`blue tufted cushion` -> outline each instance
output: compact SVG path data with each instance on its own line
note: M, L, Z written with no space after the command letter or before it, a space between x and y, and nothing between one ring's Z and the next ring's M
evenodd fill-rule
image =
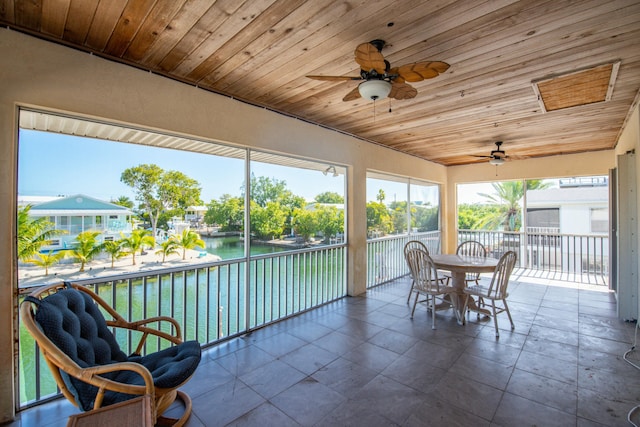
M198 341L188 341L146 356L133 355L129 357L120 349L100 310L89 295L75 289L69 288L60 291L39 301L32 299L38 306L35 319L50 340L81 367L87 367L127 361L143 364L151 373L156 387L165 388L177 387L190 377L197 367L201 357L201 349ZM84 410L92 409L98 389L73 377L63 374L67 386L74 395L80 407ZM144 385L143 377L131 371L118 371L105 374L103 376L119 382L138 385ZM126 400L135 396L106 391L103 402L103 406Z

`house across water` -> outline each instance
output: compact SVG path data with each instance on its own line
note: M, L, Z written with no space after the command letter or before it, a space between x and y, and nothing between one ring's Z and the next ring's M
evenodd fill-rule
M65 234L60 234L53 238L50 244L42 247L42 251L57 250L70 248L74 245L77 235L85 231L97 231L101 233L98 237L98 242L117 240L121 237L121 233L128 235L132 230L131 218L133 214L128 208L93 198L82 194L72 196L57 198L47 201L39 202L33 201L29 214L33 218L45 217L54 225L55 229L63 231ZM22 203L27 204L28 199L24 198Z

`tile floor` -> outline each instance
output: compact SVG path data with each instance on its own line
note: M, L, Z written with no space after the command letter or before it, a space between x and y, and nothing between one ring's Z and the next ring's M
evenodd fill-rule
M509 302L516 326L512 333L506 315L499 315L501 337L496 341L492 321L472 315L465 326L458 326L451 310L438 312L435 331L424 306L418 308L412 321L406 299L410 281L403 279L373 289L364 297L347 298L204 351L202 362L193 379L184 387L193 399L193 411L188 426L512 426L628 426L627 414L640 400L640 371L624 361L623 355L634 342L635 324L617 321L614 295L610 293L562 286L517 277L512 281ZM67 416L77 412L67 401L62 399L24 412L11 426L65 426Z

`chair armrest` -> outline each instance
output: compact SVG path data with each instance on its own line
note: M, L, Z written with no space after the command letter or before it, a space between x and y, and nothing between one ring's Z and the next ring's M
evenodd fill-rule
M69 375L98 388L99 390L94 403L94 409L101 407L105 390L136 395L149 395L155 400L155 388L152 375L146 367L134 362L122 362L82 368L72 359L58 348L52 345L48 339L39 330L37 340L48 364L56 367L53 371L57 383L65 397L78 406L76 399L67 387L58 370L64 371ZM104 373L127 370L138 373L143 379L145 386L122 383L100 376Z
M174 319L170 317L166 316L157 316L150 318L141 320L133 322L129 322L137 328L151 323L157 322L159 323L164 321L169 322L175 331L175 335L171 336L180 340L182 339L181 334L181 328L178 322ZM153 329L159 332L163 332L157 329Z
M178 344L182 343L181 332L180 326L176 320L170 317L164 316L158 316L133 322L126 321L122 318L111 320L107 320L107 325L113 327L121 328L135 331L143 333L133 353L136 354L141 354L142 349L149 335L160 337L174 344ZM151 327L145 326L151 323L159 323L164 321L169 322L173 329L174 335L160 330L159 327Z
M85 368L81 368L77 374L74 374L75 377L99 388L94 404L94 409L101 407L105 391L106 390L129 394L142 395L148 395L155 400L155 389L152 376L149 370L142 365L134 362L122 362L105 365L101 365ZM133 371L143 378L145 386L134 385L115 381L105 378L101 374L125 370Z

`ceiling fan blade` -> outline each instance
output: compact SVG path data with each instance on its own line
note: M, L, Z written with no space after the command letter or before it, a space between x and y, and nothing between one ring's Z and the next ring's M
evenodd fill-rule
M350 101L360 98L361 98L360 92L359 91L359 87L356 87L353 89L348 93L344 96L343 101L347 102Z
M417 90L409 84L403 83L398 83L397 80L392 82L391 90L388 96L395 99L400 100L415 98L417 94Z
M363 43L358 46L355 51L355 60L360 66L362 70L366 71L375 70L379 74L384 74L386 70L386 66L383 55L381 53L374 44L368 43Z
M393 68L391 68L388 73L391 77L392 75L392 82L397 83L405 83L405 79L401 76L399 75L397 66Z
M397 68L394 68L395 74L409 82L416 82L436 77L447 70L449 68L449 64L438 61L427 61L425 62L421 62L406 64Z
M337 81L358 80L363 79L359 76L332 76L312 75L308 75L305 77L317 80L326 81Z
M485 155L472 155L472 157L481 158L493 158L493 156Z

